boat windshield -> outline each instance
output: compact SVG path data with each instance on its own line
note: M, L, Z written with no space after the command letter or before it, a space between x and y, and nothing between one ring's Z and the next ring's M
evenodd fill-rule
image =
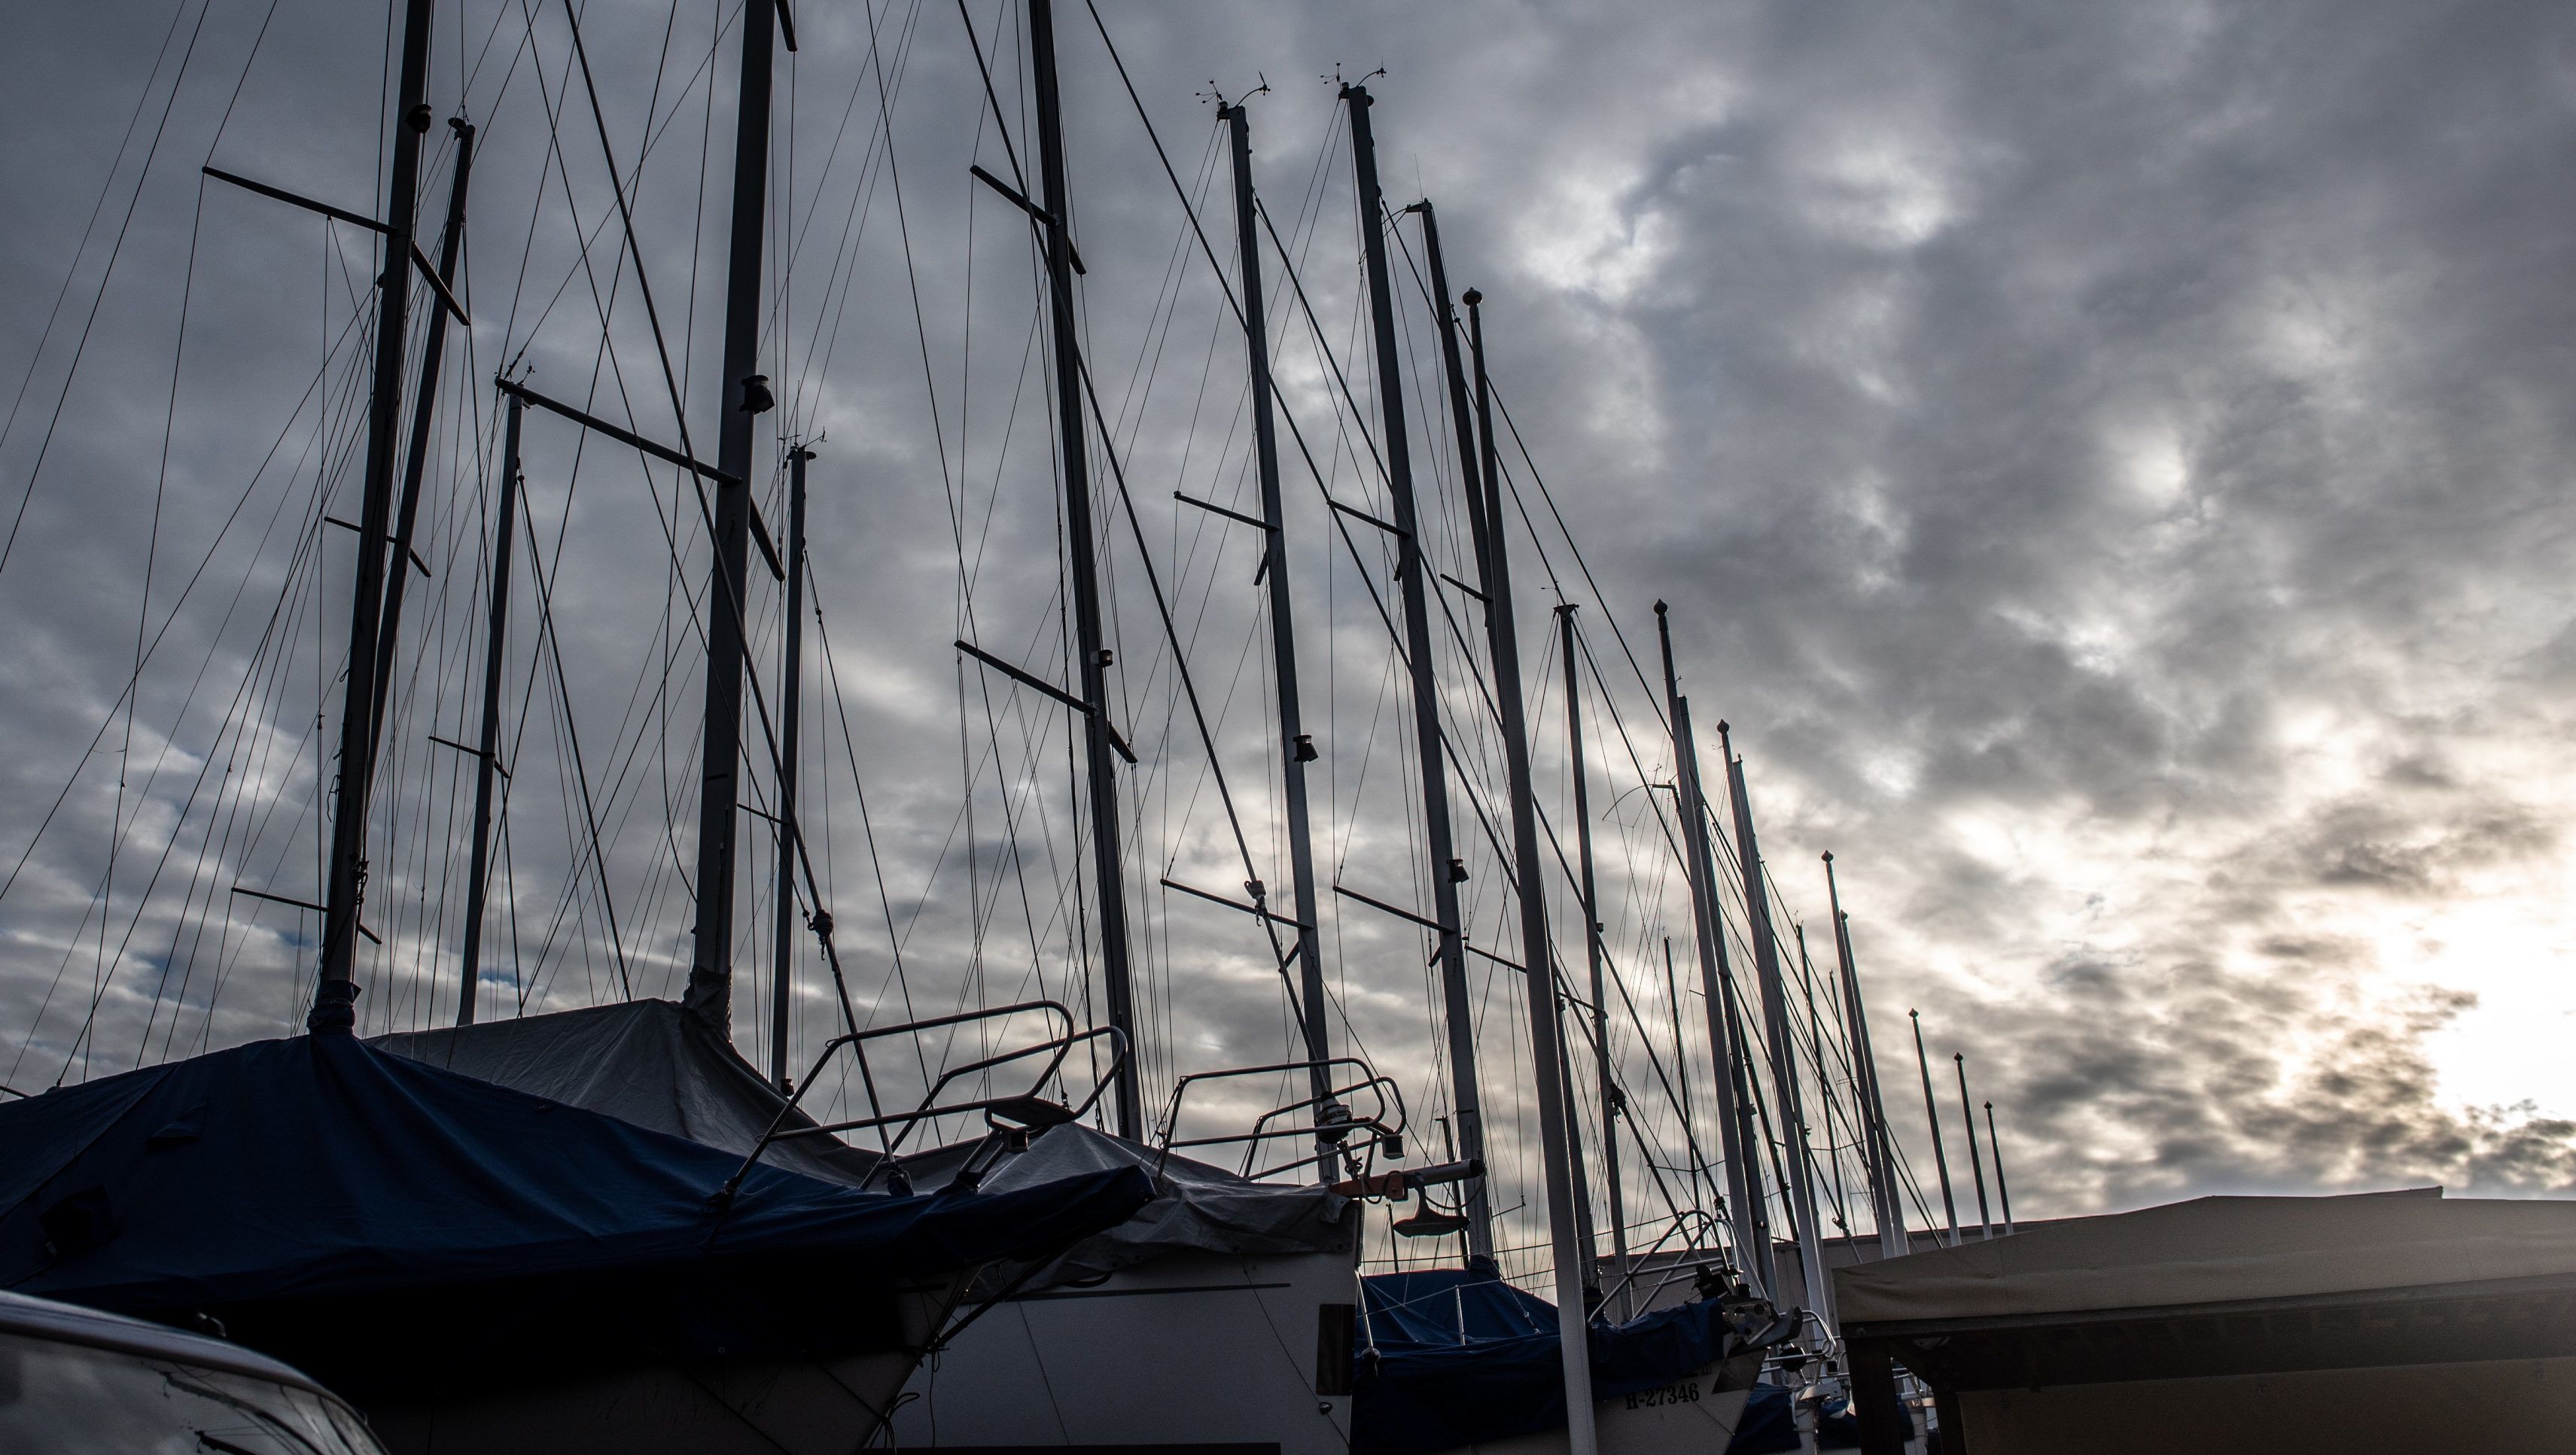
M0 1332L0 1450L42 1452L48 1455L205 1455L384 1455L358 1416L340 1401L310 1389L168 1359Z

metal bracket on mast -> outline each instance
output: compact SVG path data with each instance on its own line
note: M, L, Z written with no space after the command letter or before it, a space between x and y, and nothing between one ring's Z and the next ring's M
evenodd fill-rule
M573 406L549 398L515 381L502 377L495 380L496 387L504 394L565 418L651 456L722 484L741 484L739 477L694 459L678 450L657 443Z
M1139 760L1124 738L1097 705L1089 703L1029 672L962 639L955 639L953 645L987 666L1081 714L1099 721L1112 746L1129 765L1135 766Z
M406 554L410 563L425 578L435 575L416 549L407 547ZM360 525L335 516L324 515L321 523L360 534L364 529Z
M1195 507L1203 511L1269 532L1275 532L1279 527L1274 523L1252 515L1236 511L1176 490L1172 493L1175 500Z
M1303 930L1311 930L1314 926L1291 916L1280 914L1258 905L1241 902L1164 877L1159 882L1164 887L1276 923Z
M1413 536L1411 531L1328 496L1326 502L1330 509L1337 513L1360 521L1394 537L1408 541Z
M571 405L553 400L505 377L495 381L501 392L560 416L651 456L721 485L741 484L740 478L726 471L695 459L681 451L660 444ZM774 580L785 580L784 560L755 504L745 501L753 542L759 547Z
M389 237L392 231L387 223L208 165L200 168L203 174L253 192ZM407 251L412 264L449 314L460 324L471 327L470 318L434 265L415 241L409 241Z
M317 913L328 913L327 908L320 904L236 885L231 888L231 893ZM381 938L361 921L356 927L358 933L372 943L382 945Z
M1087 276L1087 269L1082 262L1069 234L1058 217L1039 206L1018 189L1005 182L979 165L970 165L970 173L1028 215L1039 225L1052 231L1063 232L1069 262L1075 274Z

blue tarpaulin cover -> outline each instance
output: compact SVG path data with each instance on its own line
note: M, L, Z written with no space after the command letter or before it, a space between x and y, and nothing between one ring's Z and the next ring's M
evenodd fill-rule
M1356 1455L1411 1455L1563 1427L1566 1421L1556 1307L1488 1273L1447 1269L1372 1275L1362 1279L1365 1327L1356 1352L1352 1447ZM1588 1334L1594 1397L1599 1400L1661 1388L1721 1360L1730 1335L1715 1301L1702 1301L1651 1312L1620 1326L1595 1321Z
M1795 1452L1805 1447L1797 1425L1793 1395L1786 1387L1765 1384L1754 1387L1725 1455L1773 1455L1777 1452ZM1823 1401L1817 1412L1815 1446L1818 1450L1857 1449L1860 1444L1858 1426L1846 1396ZM1911 1411L1900 1404L1899 1411L1908 1440L1914 1435Z
M1802 1448L1802 1439L1797 1428L1793 1398L1787 1387L1766 1384L1757 1386L1750 1392L1748 1403L1724 1455L1778 1455L1782 1452L1796 1452Z
M287 1359L354 1395L421 1392L468 1375L479 1385L632 1363L742 1355L843 1354L893 1346L893 1287L998 1258L1040 1257L1129 1217L1153 1196L1145 1175L1128 1167L1006 1193L904 1197L861 1193L765 1165L754 1167L728 1205L710 1199L741 1164L738 1156L375 1050L344 1034L260 1042L0 1105L0 1287L184 1325L208 1313L241 1342Z

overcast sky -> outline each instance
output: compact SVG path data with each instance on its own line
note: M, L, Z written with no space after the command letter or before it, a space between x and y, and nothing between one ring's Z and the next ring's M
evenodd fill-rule
M1349 174L1329 76L1369 73L1389 200L1436 199L1453 283L1486 292L1496 382L1602 588L1569 586L1649 779L1672 761L1605 617L1651 662L1652 601L1666 599L1711 773L1729 721L1785 903L1829 947L1819 853L1834 850L1898 1130L1929 1171L1904 1012L1996 1102L2020 1214L2130 1207L2200 1192L2415 1186L2527 1196L2576 1184L2570 729L2576 722L2567 479L2576 430L2576 10L2530 3L1806 4L1103 6L1126 68L1230 272L1233 233L1205 90L1249 91L1260 185L1367 404ZM273 906L254 935L231 883L312 896L324 684L343 648L347 541L312 522L357 512L345 448L366 239L196 176L208 160L366 212L381 207L382 18L297 0L119 0L6 12L0 242L0 525L28 499L1 573L0 868L35 846L0 897L0 1053L20 1089L288 1029L309 957ZM894 996L887 921L917 914L921 1005L1020 993L1062 969L1076 840L1055 709L960 676L952 636L1061 672L1044 369L1031 367L1027 232L964 169L1008 170L954 6L860 8L809 2L779 115L796 130L764 361L818 448L812 555L841 683L808 680L835 913L863 1002ZM371 1030L451 1017L462 766L424 734L471 734L495 369L679 438L560 8L442 7L432 103L482 126L468 249L475 326L442 411L379 901L392 934L368 989ZM1079 6L1059 16L1090 351L1147 547L1108 514L1124 708L1161 771L1130 806L1131 876L1242 880L1137 566L1150 558L1176 598L1263 877L1281 887L1250 547L1167 495L1248 500L1240 344L1119 76ZM523 555L510 720L553 782L512 799L522 945L562 943L531 1008L617 994L595 894L544 927L584 872L556 702L574 703L637 992L675 994L686 965L696 683L687 631L705 546L681 486L531 425L530 482L563 659L539 652ZM700 454L709 455L734 48L709 5L593 0L581 28L643 255ZM1291 545L1327 782L1317 808L1325 876L1424 901L1384 630L1293 454ZM1156 1075L1271 1057L1285 1042L1275 977L1244 921L1147 891ZM1418 1124L1442 1109L1417 944L1345 907L1328 939L1345 1026L1405 1077ZM1596 740L1593 791L1618 870L1610 936L1652 1020L1677 893L1647 862L1637 764ZM1299 320L1274 299L1284 395L1339 493L1383 499ZM1016 14L971 4L1024 160ZM1524 658L1554 673L1542 545L1521 537ZM1404 382L1427 474L1448 480L1446 425L1420 371ZM1487 985L1495 1082L1518 1082L1509 980ZM1475 845L1470 907L1507 943L1498 862ZM970 969L970 892L1017 957ZM435 130L423 216L436 225L454 152ZM1561 823L1562 735L1542 726L1543 789ZM826 983L808 968L799 1028L828 1032ZM964 858L962 759L979 775L974 866ZM1418 295L1407 348L1436 365ZM638 705L669 658L669 713ZM260 721L264 757L218 729Z

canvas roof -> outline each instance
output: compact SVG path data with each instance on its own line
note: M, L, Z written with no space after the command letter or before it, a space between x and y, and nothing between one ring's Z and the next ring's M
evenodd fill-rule
M1836 1305L1846 1326L1967 1319L1994 1319L2306 1298L2373 1291L2576 1276L2576 1202L2449 1199L2431 1188L2421 1192L2331 1197L2208 1197L2124 1214L2064 1220L2018 1234L1835 1270Z

